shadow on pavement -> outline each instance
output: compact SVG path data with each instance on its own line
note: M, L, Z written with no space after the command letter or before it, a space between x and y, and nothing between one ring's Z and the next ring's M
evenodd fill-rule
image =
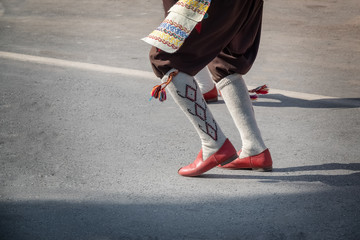
M242 175L241 172L248 171L252 170L230 170L235 171L239 175L221 174L205 174L198 177L203 178L236 179L251 179L260 180L261 182L268 183L278 182L282 181L287 182L320 182L330 186L335 186L339 187L344 186L360 186L360 172L349 174L342 174L338 175L330 174L313 174L291 175L285 175L277 176L273 174L255 175ZM341 164L337 163L333 163L331 164L316 165L295 167L283 168L274 168L273 173L281 172L282 173L290 173L308 171L318 171L325 170L323 171L336 170L345 170L360 171L360 163Z
M258 180L265 183L284 182L320 182L330 186L335 186L339 187L348 186L360 186L360 173L355 173L344 175L326 175L316 174L312 175L308 174L304 175L288 176L278 176L268 175L258 176L240 175L242 170L238 170L239 175L214 174L205 174L198 177L205 178L231 179L253 179Z
M139 204L108 202L90 202L50 201L43 200L31 201L1 202L0 207L1 214L0 221L1 232L0 236L1 240L18 240L22 239L31 240L49 239L54 240L96 240L135 239L278 239L360 239L359 219L358 215L360 208L356 201L354 193L340 189L332 191L325 191L297 194L271 194L258 196L251 198L246 197L215 200L201 199L194 203L148 203ZM186 201L185 197L178 196L178 201ZM141 201L146 202L145 197Z
M328 163L330 164L315 165L303 166L284 168L277 168L273 171L278 172L288 172L305 171L309 171L328 170L345 170L360 171L360 163L351 163L347 164L339 163Z
M276 102L263 102L257 101L253 102L253 106L274 107L289 107L310 108L360 108L360 98L347 98L325 99L311 100L307 100L296 98L288 97L284 95L280 94L268 94L266 95L261 95L259 99L267 99L276 100Z

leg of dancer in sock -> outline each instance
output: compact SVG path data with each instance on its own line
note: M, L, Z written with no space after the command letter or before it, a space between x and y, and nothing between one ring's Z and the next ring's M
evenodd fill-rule
M211 75L207 67L205 67L198 73L194 76L199 86L204 98L207 103L216 102L218 101L218 92Z
M239 155L240 158L224 166L226 168L248 168L266 171L272 170L272 160L269 151L266 147L257 124L246 84L240 74L234 74L226 77L216 84L220 91L228 109L239 131L242 141L242 149Z
M166 88L193 125L201 140L202 147L200 152L194 163L184 167L179 170L179 174L185 176L196 176L201 174L222 163L231 161L237 158L236 150L225 136L216 122L202 95L199 87L193 76L172 69L164 76L162 81L164 82L168 81L169 77L172 77L171 81Z

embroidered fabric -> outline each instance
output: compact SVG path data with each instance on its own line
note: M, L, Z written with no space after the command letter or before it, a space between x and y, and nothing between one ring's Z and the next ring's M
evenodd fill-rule
M173 53L177 51L183 44L185 40L190 34L197 24L202 21L210 5L211 0L179 0L169 11L168 15L158 28L153 31L146 37L142 39L144 41L164 51L169 53Z

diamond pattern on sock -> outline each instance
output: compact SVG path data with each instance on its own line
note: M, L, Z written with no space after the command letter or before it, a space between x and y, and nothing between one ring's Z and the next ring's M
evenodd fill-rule
M195 115L201 119L202 121L206 121L207 117L206 116L206 109L205 109L201 106L195 102Z
M195 89L188 85L186 85L186 98L194 102L196 101L196 95L197 97L196 90L198 89Z
M217 139L217 126L215 122L214 122L216 129L211 126L210 124L206 123L206 133L215 140Z
M185 93L185 95L181 94L181 91L178 90L177 93L181 98L187 99L193 103L194 103L193 108L189 108L187 109L189 113L199 118L201 121L198 125L200 129L214 140L217 141L218 136L217 135L217 128L218 130L216 123L213 119L208 119L207 108L206 101L202 98L197 99L197 91L199 91L197 83L193 79L194 86L189 86L191 85L186 84Z

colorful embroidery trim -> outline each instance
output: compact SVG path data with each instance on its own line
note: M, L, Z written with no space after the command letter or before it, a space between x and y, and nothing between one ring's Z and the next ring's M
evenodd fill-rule
M199 24L206 15L206 11L207 11L210 5L211 0L180 0L169 10L169 14L159 27L157 28L146 37L141 39L155 47L169 53L173 53L177 51L183 44L185 40L190 34L197 25L197 31L200 32L201 23Z
M174 27L178 28L182 31L188 34L190 34L191 30L187 29L187 28L182 26L182 25L175 22L169 19L165 19L163 22L163 23L167 23L174 26Z
M166 45L176 50L180 48L184 41L184 39L180 39L175 36L175 37L165 32L160 32L162 31L154 30L148 37L148 38L153 39Z
M187 38L191 31L190 31L181 25L171 20L167 19L157 28L158 31L163 32L178 39L182 41L186 38Z
M178 1L176 4L176 5L187 8L187 9L191 10L196 13L203 15L205 15L206 12L209 6L211 1L201 0L185 0L181 1Z

